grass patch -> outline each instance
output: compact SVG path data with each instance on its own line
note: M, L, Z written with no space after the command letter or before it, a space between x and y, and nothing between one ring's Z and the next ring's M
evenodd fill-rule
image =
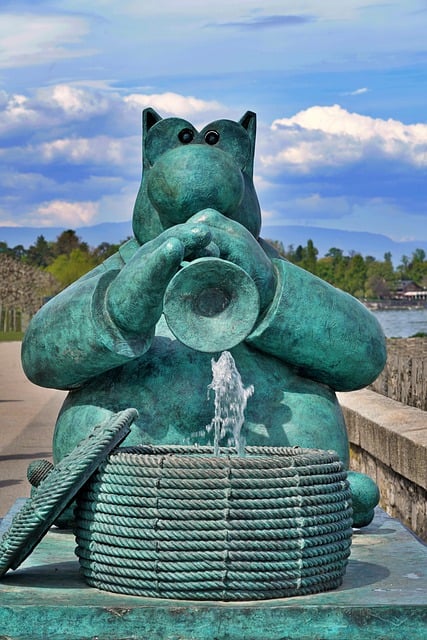
M15 331L17 332L10 331L12 332L0 332L0 342L11 341L22 341L24 333L25 332Z

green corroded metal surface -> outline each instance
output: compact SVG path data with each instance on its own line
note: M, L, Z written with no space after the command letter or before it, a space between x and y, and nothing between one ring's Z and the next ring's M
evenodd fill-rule
M127 407L136 406L140 416L125 444L206 444L202 428L211 422L213 407L206 399L206 389L211 380L211 354L204 351L224 349L227 320L210 323L204 315L205 344L201 345L199 328L190 324L195 315L183 304L168 312L168 326L162 313L165 293L187 264L210 257L238 266L256 286L256 295L237 287L245 303L242 318L258 296L259 309L248 333L230 350L245 383L254 385L255 392L247 406L244 436L248 445L334 449L347 466L349 455L345 423L334 392L362 388L374 380L385 364L385 339L376 318L356 299L283 259L259 236L261 224L260 209L252 178L256 128L256 115L248 111L240 121L218 120L199 130L182 118L162 118L151 108L143 112L143 175L133 214L134 238L122 245L117 253L47 303L31 321L22 346L23 369L34 383L71 391L57 420L53 446L55 463L72 450L92 425ZM207 316L220 308L231 292L210 282L211 299L194 279L195 290L189 296L191 311L203 309ZM360 501L362 508L358 522L368 522L375 502ZM364 483L362 475L357 480L359 495ZM366 497L374 496L366 479Z
M227 601L268 599L310 594L337 588L341 583L350 553L352 516L351 494L342 463L334 452L293 448L274 448L246 447L245 456L238 456L235 449L224 448L214 457L212 447L151 446L132 448L122 448L112 453L86 486L79 499L76 514L77 553L83 574L91 585L109 591L134 595L183 599Z
M368 525L371 521L374 515L374 510L372 506L378 504L380 497L379 490L375 482L369 477L354 471L348 471L348 480L352 487L353 503L353 507L355 515L353 519L354 526L361 527Z
M180 342L198 351L211 353L230 349L244 340L250 333L259 314L259 296L255 283L244 270L228 261L211 257L204 257L189 263L172 278L165 292L163 310L168 326Z
M361 533L355 533L348 567L342 586L334 591L301 597L252 602L226 603L162 600L109 593L88 586L79 574L78 561L74 554L75 540L70 532L52 530L20 568L7 574L0 582L0 634L11 640L92 640L146 639L179 640L310 640L425 640L427 629L427 549L399 523L378 510L372 523Z
M34 549L55 521L59 517L107 455L126 437L130 430L130 424L138 414L134 409L128 409L93 428L89 436L80 442L71 453L64 457L49 473L33 491L31 497L16 514L0 541L0 577L10 568L16 569Z

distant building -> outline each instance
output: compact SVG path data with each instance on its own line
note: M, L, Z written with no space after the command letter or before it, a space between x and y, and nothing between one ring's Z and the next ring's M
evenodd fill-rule
M398 284L396 291L393 298L400 300L410 303L416 303L422 301L427 301L427 289L419 285L411 280L400 280Z

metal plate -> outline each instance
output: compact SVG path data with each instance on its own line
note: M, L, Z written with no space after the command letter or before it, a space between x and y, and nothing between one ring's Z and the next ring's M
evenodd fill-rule
M111 451L124 440L130 431L130 426L139 413L134 409L127 409L116 414L94 428L90 435L79 443L72 452L63 458L40 484L15 516L0 542L0 577L9 569L16 569L30 554L58 517L72 501L81 488Z

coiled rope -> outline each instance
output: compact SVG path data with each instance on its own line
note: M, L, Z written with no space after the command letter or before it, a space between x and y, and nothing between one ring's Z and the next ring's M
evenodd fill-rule
M247 447L245 457L238 457L233 449L222 449L216 458L211 447L184 447L163 445L116 449L100 467L80 496L76 513L77 552L83 576L90 585L109 591L149 597L223 601L267 599L309 594L336 588L341 584L350 552L352 525L351 493L343 466L335 453L312 449Z

